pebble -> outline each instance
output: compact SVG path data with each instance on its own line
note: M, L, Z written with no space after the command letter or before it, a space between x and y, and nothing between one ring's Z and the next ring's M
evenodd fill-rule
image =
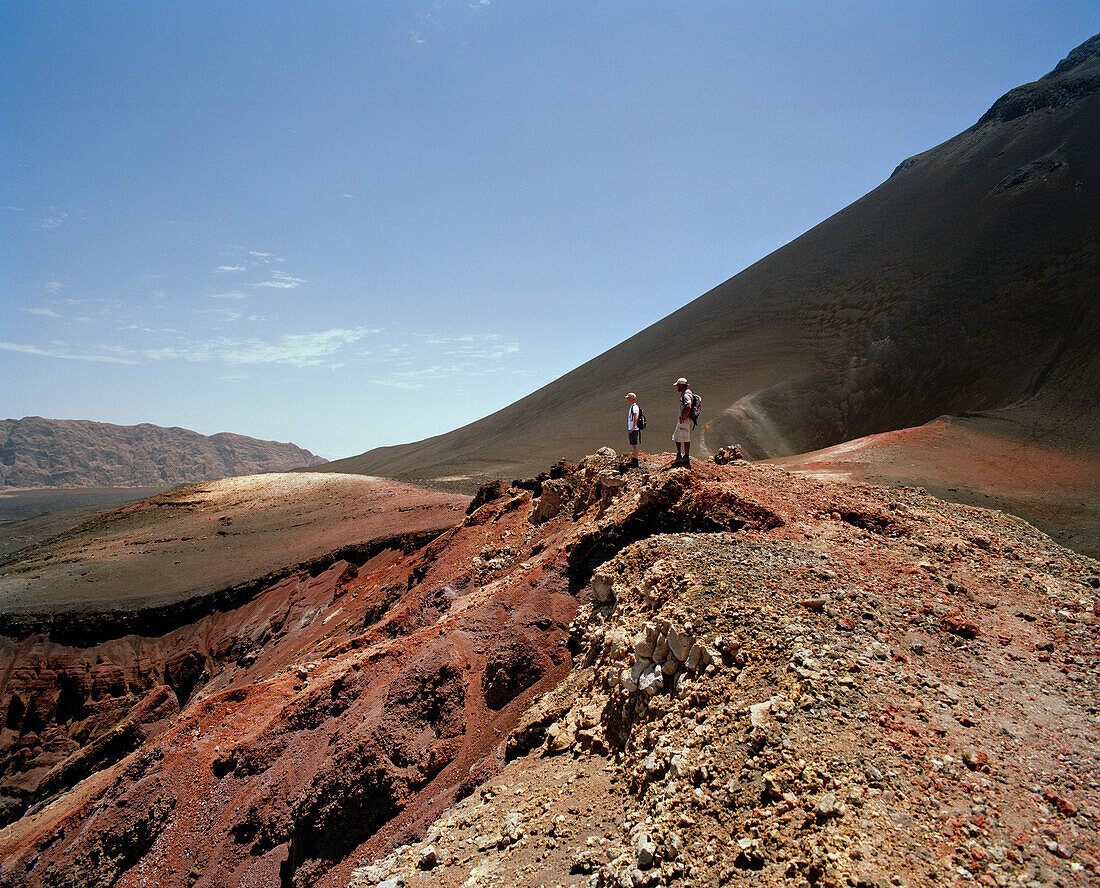
M825 793L820 798L814 807L814 813L820 818L825 818L842 815L841 807L833 793Z

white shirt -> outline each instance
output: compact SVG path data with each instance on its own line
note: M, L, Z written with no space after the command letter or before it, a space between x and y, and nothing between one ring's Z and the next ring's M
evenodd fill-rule
M628 432L637 430L637 418L640 409L636 403L630 405L628 410L627 427Z

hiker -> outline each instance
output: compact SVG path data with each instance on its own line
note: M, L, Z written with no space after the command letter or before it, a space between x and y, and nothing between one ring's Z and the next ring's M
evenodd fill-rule
M630 467L638 467L639 463L638 454L638 447L641 431L643 427L641 410L636 402L636 396L634 392L629 392L625 396L629 403L628 410L627 424L628 440L633 449L633 457L630 463Z
M674 384L680 394L679 402L680 406L677 423L673 435L673 441L676 446L677 455L673 465L681 465L690 467L691 430L694 395L689 387L686 378L680 377Z

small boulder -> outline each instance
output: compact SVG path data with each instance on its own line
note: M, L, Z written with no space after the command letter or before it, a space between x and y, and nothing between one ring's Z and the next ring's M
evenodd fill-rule
M694 638L690 635L677 629L671 629L668 635L668 644L669 650L678 660L682 662L686 660L691 647L694 642Z
M640 659L647 659L652 658L657 640L657 632L655 627L651 624L647 624L634 638L634 651L636 656Z
M430 870L437 866L439 862L438 854L434 846L430 845L421 850L418 862L419 868L423 870Z
M600 603L606 603L614 600L614 595L613 591L614 581L613 577L605 573L597 571L592 577L591 584L594 599Z
M558 515L572 495L572 488L566 480L550 480L542 484L541 494L535 502L529 520L535 524L542 523Z
M501 829L501 836L500 847L506 847L516 843L523 835L522 825L523 815L519 812L511 812L505 816Z
M744 455L738 444L733 444L720 448L712 457L713 461L718 465L726 465L736 461L745 459Z
M980 634L980 629L977 624L963 616L960 610L956 610L944 615L941 620L944 629L949 632L964 638L977 638Z
M750 723L752 728L766 728L770 720L770 715L773 704L774 698L750 706Z
M471 514L483 505L487 503L501 498L505 495L507 488L504 482L500 478L481 485L466 510L467 515Z

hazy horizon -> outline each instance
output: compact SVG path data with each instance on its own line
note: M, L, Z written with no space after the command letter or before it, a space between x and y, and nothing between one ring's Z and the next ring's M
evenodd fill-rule
M881 183L898 163L970 127L1003 92L1041 76L1100 27L1095 3L931 3L912 8L806 3L785 10L745 3L600 3L576 6L467 2L331 4L320 17L312 10L195 3L176 10L125 2L73 8L11 2L0 13L6 39L0 53L2 134L0 415L154 424L291 442L329 459L438 434L491 413L622 341L791 240Z

